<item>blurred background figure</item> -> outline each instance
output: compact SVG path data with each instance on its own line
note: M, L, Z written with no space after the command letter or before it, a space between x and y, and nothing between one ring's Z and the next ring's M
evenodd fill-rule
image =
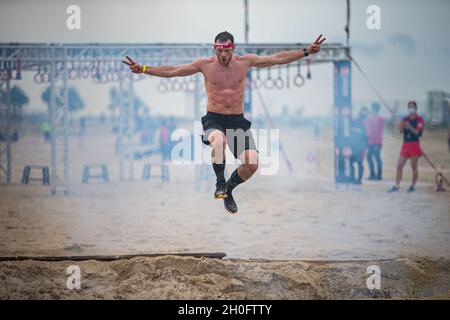
M368 146L367 159L369 166L369 180L382 180L382 167L381 152L383 136L383 131L385 122L384 118L379 115L380 105L378 102L374 102L371 107L372 113L366 121L366 125L368 132Z
M82 146L84 137L86 132L86 118L84 115L79 118L79 146Z
M315 140L319 140L321 132L320 124L318 122L314 122L313 125L313 131Z
M171 149L170 144L170 134L169 130L168 121L165 119L163 119L160 126L159 131L159 136L160 148L163 161L164 160L170 160Z
M400 132L403 133L403 142L397 166L396 179L396 184L387 192L398 192L399 190L400 182L402 178L403 168L407 160L410 159L413 174L412 177L412 183L407 190L408 194L415 191L415 185L418 179L418 160L422 153L421 149L420 140L419 140L422 135L425 124L424 119L417 114L417 103L414 101L408 101L408 113L409 115L403 118L399 125Z
M448 138L448 147L450 153L450 133L449 131Z
M45 142L49 142L51 138L51 126L49 122L47 121L46 121L42 124L41 129L44 139Z
M148 109L145 109L142 118L142 126L140 129L140 144L143 145L149 145L153 142L152 135L153 132L152 127L152 120L150 116L149 111Z
M351 164L351 174L354 184L362 185L362 179L364 172L363 161L368 141L368 136L367 132L366 121L368 114L368 107L362 107L359 112L358 117L352 120L350 126L350 143L352 154L350 158ZM357 177L356 174L355 165L356 165L358 172Z

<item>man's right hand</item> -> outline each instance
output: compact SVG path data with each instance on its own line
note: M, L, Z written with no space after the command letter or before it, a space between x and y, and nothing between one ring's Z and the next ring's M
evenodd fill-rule
M134 62L130 57L126 56L126 59L128 60L122 60L123 63L127 64L130 68L130 70L134 73L138 73L138 74L143 72L143 67L140 65Z

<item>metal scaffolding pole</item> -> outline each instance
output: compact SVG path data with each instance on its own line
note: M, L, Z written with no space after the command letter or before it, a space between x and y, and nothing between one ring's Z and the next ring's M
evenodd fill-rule
M201 105L200 107L201 93L200 78L199 74L196 74L195 77L194 99L194 119L198 119L200 116L200 111Z
M126 110L125 109L125 104L123 94L124 89L123 88L123 80L121 75L118 80L119 108L118 139L117 143L118 147L119 155L119 180L122 181L125 179L124 170L125 161L124 142L124 135L125 137L124 131L125 129L124 122L126 118L125 115Z
M246 82L246 86L244 94L244 113L247 118L251 120L252 118L252 89L251 85L252 79L252 73L251 69L248 69L246 77L247 81ZM245 44L249 44L249 7L248 0L244 0L244 28L245 40Z
M127 126L128 130L127 135L127 158L128 162L129 174L128 178L132 180L134 179L134 147L133 130L135 127L135 118L137 110L135 109L134 89L133 87L134 79L133 73L130 73L128 81L129 81L128 92L128 104L127 121L128 125Z
M66 56L66 50L64 50L64 56L61 57L61 60L53 59L50 63L50 94L49 115L51 127L51 157L50 184L51 194L57 194L59 190L66 195L69 193L69 160L68 155L69 151L68 124L69 102L68 85L68 73ZM58 81L60 76L59 72L62 72L62 87L58 87ZM57 63L60 63L60 70L57 70Z
M11 129L11 118L12 108L11 103L10 88L11 72L9 71L7 76L6 83L6 120L6 184L10 184L12 175L12 169L11 162L12 164L11 153L11 134L12 130Z
M201 95L200 76L201 75L197 74L194 77L195 81L194 92L193 91L194 96L193 101L194 99L194 107L193 105L194 113L194 121L195 121L200 118L200 108ZM203 164L199 164L201 165L195 165L195 175L194 184L196 189L200 188L202 178L203 176ZM195 139L199 139L199 137L194 135L192 138ZM202 143L201 148L204 147ZM194 158L195 156L195 149L194 152ZM194 145L195 147L195 143L194 141Z
M248 44L249 42L249 11L248 0L244 0L244 25L245 43Z
M49 114L51 130L51 157L50 180L51 194L56 194L57 190L57 139L57 117L56 94L56 88L55 84L56 78L56 61L52 58L50 65L50 95ZM54 50L51 51L54 52Z
M133 137L134 131L134 109L133 76L128 75L124 78L122 75L118 78L119 88L118 92L119 96L119 121L117 143L119 154L119 178L121 181L126 180L134 180L134 141Z
M69 95L68 80L67 55L67 49L65 49L64 57L63 70L63 101L62 116L63 138L63 166L64 164L63 181L64 187L63 194L69 194L69 131Z
M186 44L68 44L10 44L0 43L0 62L8 61L15 63L20 58L22 71L36 70L40 64L47 64L53 60L62 61L66 52L68 62L92 63L103 62L118 62L126 54L141 62L156 65L164 63L189 63L196 58L213 54L211 44L200 43ZM246 54L250 53L264 55L286 50L292 50L306 48L310 44L304 43L237 43L235 54ZM314 56L313 63L335 61L348 59L345 51L346 47L340 44L329 43L321 45L321 51Z

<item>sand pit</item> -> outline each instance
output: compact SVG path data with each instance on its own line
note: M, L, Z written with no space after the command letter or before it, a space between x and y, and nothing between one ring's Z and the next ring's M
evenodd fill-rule
M40 262L36 261L0 262L0 277L2 284L0 291L0 299L419 299L450 299L450 261L446 259L434 260L423 259L414 261L407 259L376 261L310 262L300 261L273 261L223 260L203 258L163 256L153 258L139 257L128 260L119 260L111 262L87 261ZM67 275L66 271L67 267L75 264L81 268L81 290L70 290L66 288ZM369 265L378 265L381 270L381 290L369 290L366 285L367 274L366 270Z
M233 216L225 213L222 202L212 199L212 183L196 185L194 181L194 166L170 164L172 182L139 181L142 166L146 159L135 163L136 180L117 182L118 159L114 152L114 141L107 128L102 132L89 132L90 137L80 147L73 137L70 160L71 196L51 196L48 187L36 183L26 186L19 184L22 168L27 163L41 164L49 162L49 146L36 136L26 136L14 146L14 184L1 188L0 201L0 256L23 255L34 256L115 255L151 253L227 252L227 259L222 260L175 257L139 258L109 262L90 261L80 262L49 262L27 261L0 263L0 298L75 299L102 298L123 299L140 298L163 299L202 298L259 299L280 298L284 299L421 298L448 298L450 273L450 192L436 193L433 172L424 161L420 162L420 180L415 194L407 194L404 190L410 178L409 166L405 168L403 191L397 194L389 194L385 191L391 186L400 145L399 135L387 132L383 154L385 165L385 180L380 182L364 181L364 185L335 188L333 184L332 143L331 130L316 139L309 129L293 129L293 137L282 137L294 167L294 173L289 175L284 164L280 163L280 172L273 176L255 176L251 183L239 186L235 196L240 212ZM441 133L428 132L423 139L424 148L449 177L450 154L445 148L445 136ZM83 163L107 163L112 181L108 183L80 184ZM66 268L72 264L80 265L82 272L82 291L66 290ZM366 288L367 268L371 263L381 267L382 287L380 291L371 291ZM306 161L310 153L319 154L318 161L313 163ZM299 142L295 137L302 136L306 140ZM311 263L304 260L323 261Z

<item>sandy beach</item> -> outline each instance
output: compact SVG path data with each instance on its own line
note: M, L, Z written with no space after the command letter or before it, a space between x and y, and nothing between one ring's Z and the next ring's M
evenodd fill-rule
M430 260L425 259L419 260L399 259L379 261L316 262L294 261L260 261L196 258L165 256L153 258L136 258L129 260L119 260L112 262L87 261L79 262L64 261L60 262L40 262L36 261L4 262L0 263L0 278L3 284L0 288L0 298L15 299L240 299L244 300L261 299L450 299L450 277L450 264L448 259ZM81 290L69 290L66 286L67 277L66 270L70 265L78 265L82 271ZM366 268L372 265L378 265L382 271L381 290L370 290L366 287L367 275Z
M141 298L197 299L201 298L260 299L281 298L291 299L314 298L320 299L383 298L448 298L450 287L450 198L448 192L435 193L434 174L424 160L420 161L420 176L416 194L405 193L410 179L410 167L406 165L401 193L389 194L385 191L393 184L394 171L401 143L400 134L386 131L383 152L384 180L380 182L364 181L362 186L335 186L333 180L333 151L331 131L326 129L317 140L309 127L281 132L281 139L295 170L290 175L282 159L278 175L256 175L250 182L238 187L234 193L239 209L238 215L226 214L221 201L212 199L213 180L195 183L195 165L170 165L171 182L140 180L143 164L151 159L143 159L135 162L133 181L118 182L118 157L114 151L114 138L106 128L95 127L88 131L89 136L79 146L77 137L71 137L70 162L70 196L50 195L49 188L33 181L30 185L21 185L20 180L24 164L49 164L49 145L34 135L25 135L14 147L13 185L0 187L0 256L52 256L192 252L225 252L228 256L223 260L166 256L106 262L92 261L77 262L85 280L81 291L69 291L65 288L66 268L71 262L10 261L0 263L1 298L41 298L60 299L111 298L118 299ZM432 159L449 177L450 154L447 149L445 131L425 132L422 145ZM110 183L95 182L81 185L82 167L88 163L107 163L111 179ZM372 292L365 286L367 265L380 265L383 289Z

